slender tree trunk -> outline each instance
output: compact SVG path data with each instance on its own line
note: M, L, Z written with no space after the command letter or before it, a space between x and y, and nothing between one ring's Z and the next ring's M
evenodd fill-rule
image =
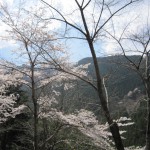
M121 137L119 132L119 128L116 122L113 122L112 118L111 118L109 110L108 110L106 97L103 89L103 85L100 72L98 63L94 48L93 43L90 39L87 39L91 52L92 56L95 69L96 76L97 80L97 83L98 93L101 104L102 107L106 118L110 128L110 130L112 134L117 150L124 150L124 145L123 145Z
M147 124L146 137L146 146L145 150L150 150L150 86L148 82L149 82L148 80L146 84L147 92Z
M37 109L37 105L35 101L34 106L34 150L38 150L38 138L37 131L38 131L37 128L38 122Z
M146 146L145 150L150 150L150 98L148 98L148 111L147 109L148 113L147 120L147 124L146 137Z
M32 81L32 98L34 110L34 126L33 124L34 128L34 150L38 150L38 134L37 136L38 129L37 131L38 125L38 112L37 108L38 110L37 105L37 101L35 97L35 89L34 74L34 63L32 63L31 68L32 76L31 81L32 79L31 83Z
M84 11L83 13L84 9L80 6L79 7L80 11L84 27L86 32L85 36L91 52L92 56L95 69L96 77L97 81L97 85L98 93L101 105L106 118L110 128L110 130L112 134L117 150L124 150L124 145L123 145L121 137L119 132L119 128L117 124L118 123L113 122L113 120L110 115L110 113L107 106L107 101L105 93L103 89L103 83L102 81L100 72L98 63L94 47L93 43L94 43L93 39L90 34L87 23L85 18Z
M4 135L2 137L1 146L1 150L6 150L7 140L7 132L4 132Z
M145 73L146 77L144 81L145 81L146 92L147 96L147 122L146 137L146 146L145 150L150 150L150 82L149 78L150 68L148 67L150 67L149 52L146 53L146 59L145 57L146 61L145 68Z
M48 133L48 129L47 120L44 118L42 119L43 123L43 136L44 140L43 138L44 143L42 147L43 150L45 150L45 147L47 142L46 141Z

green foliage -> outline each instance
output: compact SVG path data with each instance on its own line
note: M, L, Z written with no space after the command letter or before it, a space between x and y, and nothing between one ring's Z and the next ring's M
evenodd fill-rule
M140 146L145 146L146 128L146 122L147 112L147 108L146 104L147 105L145 100L143 100L140 104L140 106L131 116L132 119L135 124L127 129L125 144L127 146L133 146L131 145Z

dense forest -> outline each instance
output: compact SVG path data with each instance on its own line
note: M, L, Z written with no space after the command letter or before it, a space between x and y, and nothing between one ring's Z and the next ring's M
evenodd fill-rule
M141 8L150 9L147 6L147 0L128 0L124 1L116 0L72 0L68 1L64 0L59 1L35 0L28 1L16 0L0 0L0 26L2 30L0 33L0 49L5 57L0 56L0 150L116 150L150 150L150 49L149 14L145 20L137 17L137 10L142 14L138 9ZM74 51L80 55L90 52L90 57L83 57L78 61L72 60L72 49L71 44L79 47ZM132 27L132 24L137 18L139 19Z
M85 108L89 114L93 112L92 116L102 125L105 126L106 121L103 116L103 112L99 104L98 96L94 89L88 84L78 79L64 79L61 82L56 80L47 84L44 88L38 90L37 93L43 92L44 96L44 101L39 103L44 116L39 117L38 130L39 128L38 134L40 142L46 143L42 146L45 148L53 145L53 149L70 149L70 147L77 149L89 149L94 150L99 149L99 146L94 145L89 136L82 133L75 123L66 124L62 118L60 121L59 115L54 117L52 113L56 113L63 112L66 118L68 114L77 115L83 115L82 112ZM134 71L127 67L118 64L119 59L125 63L128 64L122 55L118 56L102 57L98 59L103 77L111 74L110 78L107 78L106 85L109 95L109 109L115 119L122 117L130 118L135 123L128 127L128 126L123 127L126 132L123 134L124 138L124 143L126 147L135 146L144 146L145 142L146 126L145 128L146 108L146 104L144 100L145 92L141 79ZM7 120L1 123L1 149L32 149L32 143L29 143L33 136L31 131L32 129L28 124L33 122L32 114L29 110L33 107L30 99L32 94L24 84L17 85L11 84L5 89L6 93L2 98L10 97L11 94L15 94L15 103L11 104L4 104L2 107L6 114L2 118ZM94 68L92 58L84 58L73 66L77 68L89 64L85 71L89 77L95 79ZM78 116L79 121L87 126L92 127L91 116ZM4 70L1 73L9 78L14 71L13 69ZM51 70L44 70L44 74L52 74ZM128 56L132 59L138 60L139 56ZM28 82L28 78L25 74L23 77L24 82ZM22 105L29 106L23 110L18 107ZM16 68L29 68L29 66L22 65ZM107 126L101 130L105 130L106 137L108 130ZM16 109L14 117L12 117L14 109ZM128 120L123 121L125 124ZM111 137L107 136L106 140ZM17 75L16 80L19 79ZM46 142L42 140L49 140ZM88 124L85 123L86 119Z

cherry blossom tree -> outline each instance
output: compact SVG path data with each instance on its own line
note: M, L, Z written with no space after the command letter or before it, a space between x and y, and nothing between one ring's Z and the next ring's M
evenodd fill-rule
M17 107L15 106L17 99L18 101L19 95L20 94L14 95L16 94L7 95L8 88L13 85L14 86L18 86L20 84L19 81L20 80L22 76L19 76L22 74L14 73L14 72L3 67L1 67L0 72L1 72L0 75L0 80L1 78L0 83L1 87L0 92L0 123L4 123L5 122L10 118L15 118L15 116L21 113L26 107L25 105L21 105Z
M36 17L35 18L35 14L41 16L45 14L41 11L38 11L32 8L29 14L26 10L18 11L18 12L11 10L5 6L1 5L1 20L8 28L6 35L0 36L4 40L13 40L16 44L16 48L13 52L15 53L15 57L21 57L20 61L21 65L18 66L16 61L14 63L7 61L1 61L0 65L8 69L13 70L12 76L9 77L8 73L8 78L15 83L15 80L18 84L22 84L24 88L29 94L29 101L30 105L26 106L31 110L33 117L33 147L35 150L39 149L38 125L39 119L42 113L43 109L46 111L47 105L51 106L51 100L53 103L60 94L55 89L60 86L62 81L75 80L82 77L86 77L86 71L84 70L85 66L74 67L68 63L66 53L62 44L57 42L57 39L49 28L49 21L44 22ZM52 87L49 91L49 97L44 91L49 84ZM73 84L65 83L65 89L73 87ZM64 71L64 66L70 69L68 71ZM14 79L14 73L16 77L18 75L17 79ZM66 72L69 74L66 77ZM28 19L28 22L24 21ZM44 98L44 104L42 101ZM50 32L52 33L50 36ZM71 75L74 74L74 76Z
M1 62L1 66L3 66L10 69L15 70L16 75L21 74L23 79L17 82L23 83L26 88L31 93L30 100L33 106L29 107L33 115L34 120L33 122L34 136L33 134L34 139L34 143L33 145L35 150L39 149L38 148L38 119L39 107L37 102L39 96L41 92L42 94L42 87L56 79L58 73L55 71L50 71L54 69L60 60L63 64L63 60L59 57L59 61L56 53L62 54L63 52L61 44L57 44L55 37L53 35L49 36L49 32L46 21L45 23L44 23L34 17L34 15L28 15L28 13L24 11L18 11L18 13L16 16L16 12L9 12L8 8L5 6L1 6L1 12L2 14L1 19L3 23L8 26L8 33L7 35L2 37L4 39L12 39L16 42L19 47L19 49L15 50L16 54L17 55L22 58L23 64L24 65L19 66L10 62ZM49 65L46 65L43 60L46 59L45 53L52 59L50 60L49 58ZM39 51L39 49L42 49L43 51ZM28 22L24 21L28 19ZM52 42L55 41L55 44ZM12 15L15 14L14 16ZM56 62L57 59L57 64Z
M64 124L78 128L78 130L88 137L92 139L93 144L103 149L113 149L114 144L111 139L111 133L109 130L109 126L106 122L106 124L102 124L97 120L95 114L90 111L83 109L82 109L71 114L65 114L61 111L57 110L57 108L53 107L52 106L52 105L57 103L56 99L51 99L47 97L45 98L41 98L39 99L39 103L41 103L40 108L41 110L39 116L40 118L44 118L49 119L58 120ZM116 120L116 121L120 127L122 127L129 126L134 124L131 120L130 118L122 117L120 119ZM120 131L120 134L122 134L126 132L127 131Z

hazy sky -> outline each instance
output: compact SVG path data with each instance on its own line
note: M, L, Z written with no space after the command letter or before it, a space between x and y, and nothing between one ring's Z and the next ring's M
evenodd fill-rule
M127 28L128 32L135 33L140 30L144 26L149 23L150 17L149 19L150 1L148 0L143 0L143 1L128 7L128 9L125 9L120 16L116 16L113 21L114 25L115 35L118 36L121 34L125 26L130 22L130 26ZM70 51L72 61L76 61L85 57L89 57L90 53L87 45L85 41L77 40L67 40L67 46ZM116 52L117 45L115 44L113 40L110 40L106 39L108 40L101 40L96 43L96 49L98 56L101 56L115 54ZM64 13L69 14L70 11L75 10L74 0L45 0L48 2L56 6L59 6ZM0 57L9 58L10 60L11 56L10 49L15 49L17 44L12 41L0 41ZM18 0L0 0L0 4L7 3L8 3L8 7L13 10L18 2L20 1ZM27 10L30 6L34 6L38 7L42 4L38 0L34 0L34 2L31 0L25 0L29 3L26 3L25 7ZM0 36L6 35L5 34L5 30L7 30L6 26L0 22ZM76 15L72 15L71 18L72 20L76 20L77 24L80 19L78 17L78 12ZM53 24L54 28L59 28L62 24L54 22ZM92 11L92 7L88 7L86 11L87 11L87 14L91 12ZM125 2L130 0L124 0L124 2ZM105 18L107 16L103 16L105 20ZM108 27L109 29L109 24ZM112 30L111 28L110 31Z

